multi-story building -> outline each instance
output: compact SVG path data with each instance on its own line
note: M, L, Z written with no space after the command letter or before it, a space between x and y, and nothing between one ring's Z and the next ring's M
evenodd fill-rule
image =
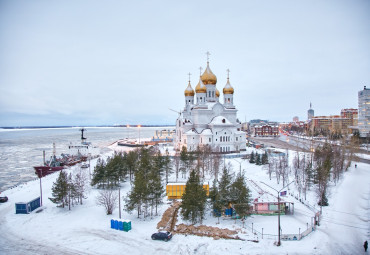
M341 117L346 119L350 119L350 126L357 126L358 124L358 109L355 109L351 108L349 109L342 109L341 112Z
M312 117L311 122L311 129L312 131L327 130L331 132L350 133L352 133L352 131L354 120L351 118L347 118L340 115L332 115L330 116L316 116Z
M267 124L262 124L260 125L258 124L254 126L254 136L260 136L264 137L268 136L272 136L274 137L279 136L279 127L277 123L271 123Z
M358 114L358 128L360 135L360 137L368 137L370 134L370 89L366 88L364 85L364 89L358 92L358 105L359 109Z

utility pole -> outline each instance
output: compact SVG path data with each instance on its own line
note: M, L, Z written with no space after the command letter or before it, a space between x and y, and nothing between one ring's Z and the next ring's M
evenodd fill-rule
M242 172L241 171L241 162L240 162L237 160L233 158L232 159L239 163L240 167L240 176Z
M120 183L120 177L119 179L119 184L118 182L119 188L119 219L121 219L121 205L120 190L120 186L121 188Z
M278 241L277 246L280 246L281 244L281 236L280 232L281 234L280 219L280 210L281 212L280 203L280 193L283 189L287 187L292 183L295 181L291 181L290 183L286 185L282 188L279 191L274 188L263 182L260 183L262 183L269 187L278 193Z

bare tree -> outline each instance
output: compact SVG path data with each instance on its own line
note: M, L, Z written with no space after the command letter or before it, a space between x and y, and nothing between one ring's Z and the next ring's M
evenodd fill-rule
M269 157L268 162L267 164L262 167L266 170L267 170L269 177L270 181L272 177L272 174L275 170L276 163L276 159L273 157Z
M85 172L80 170L80 172L74 175L74 179L73 181L76 195L78 202L82 205L84 199L86 198L85 193L86 191L87 177Z
M107 215L111 215L116 207L117 205L118 195L116 190L110 189L99 190L99 194L97 198L97 204L105 207L105 208Z

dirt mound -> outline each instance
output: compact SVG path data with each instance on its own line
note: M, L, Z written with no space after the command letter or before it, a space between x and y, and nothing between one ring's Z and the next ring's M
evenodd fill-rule
M160 222L157 225L157 229L161 230L170 231L170 233L173 229L176 223L177 217L177 213L179 208L181 204L182 203L178 201L174 201L172 205L165 211Z
M181 224L176 226L176 229L172 232L180 234L187 234L201 236L213 237L216 240L221 238L226 239L240 239L237 235L238 232L234 230L224 229L223 229L216 227L206 226L204 225L198 226Z

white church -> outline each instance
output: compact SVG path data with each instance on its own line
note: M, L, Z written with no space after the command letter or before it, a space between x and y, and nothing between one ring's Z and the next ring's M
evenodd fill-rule
M184 109L180 114L176 122L176 133L174 141L176 150L180 150L185 146L189 152L196 150L198 146L209 145L215 150L224 153L238 152L246 149L246 135L241 129L241 123L237 118L237 110L233 103L234 90L229 81L229 70L228 73L227 82L223 89L223 103L220 102L220 93L216 87L217 78L212 72L209 66L209 61L207 58L207 66L204 72L201 76L194 92L189 79L189 83L185 91L185 105Z

